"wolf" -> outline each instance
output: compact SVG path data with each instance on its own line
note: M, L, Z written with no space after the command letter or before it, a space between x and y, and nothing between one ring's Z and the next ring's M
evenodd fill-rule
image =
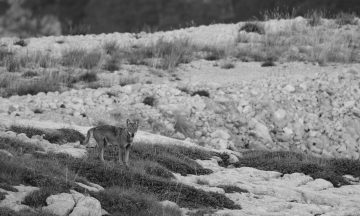
M128 168L129 153L134 137L138 130L139 122L138 120L132 122L131 120L127 119L126 123L126 127L118 127L110 125L105 125L94 127L88 130L86 138L82 144L87 146L91 135L94 137L100 150L100 154L99 156L101 161L104 162L104 158L103 157L104 153L104 149L110 144L114 145L118 145L119 149L119 163L124 163Z

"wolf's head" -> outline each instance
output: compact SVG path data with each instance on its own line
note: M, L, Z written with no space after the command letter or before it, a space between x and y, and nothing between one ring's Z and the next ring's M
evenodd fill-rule
M139 124L139 121L137 120L133 122L130 121L132 120L127 119L126 123L127 131L130 141L131 139L131 142L134 137L136 132L137 132Z

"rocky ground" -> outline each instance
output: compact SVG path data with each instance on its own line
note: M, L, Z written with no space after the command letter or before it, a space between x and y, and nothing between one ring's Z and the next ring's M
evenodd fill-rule
M114 73L104 73L100 75L103 82L110 82L119 78L123 74L134 74L141 79L139 83L122 86L116 85L95 89L74 89L63 92L40 93L36 95L14 96L7 98L0 98L0 111L3 129L14 123L51 128L71 127L85 134L90 126L104 123L120 125L128 118L140 119L141 131L134 142L147 144L160 142L203 147L229 153L235 163L242 152L250 150L282 150L303 152L322 157L360 159L360 64L331 64L321 66L311 63L296 63L277 62L276 66L267 68L260 67L260 63L248 62L236 62L233 69L220 68L221 60L215 61L198 60L187 64L180 65L175 72L154 75L148 67L126 65ZM235 168L230 165L228 168L218 166L217 158L206 161L198 161L201 165L214 171L211 175L187 176L176 175L176 180L195 187L224 194L243 208L239 210L216 210L206 213L216 215L359 215L360 188L358 180L354 179L354 184L337 188L326 180L313 178L300 173L284 174L274 171L263 171L247 167ZM84 36L35 38L29 39L27 50L45 50L55 56L61 54L61 50L74 45L95 47L104 42L115 38L120 41L122 46L129 44L143 44L161 37L169 38L191 36L194 42L207 44L212 41L221 45L237 37L238 25L214 25L162 33L138 35L126 34L92 35ZM75 157L82 158L88 153L79 143L69 143L61 146L44 141L40 136L31 138L11 132L1 131L1 137L14 137L38 144L48 152L67 153ZM48 208L57 200L65 202L69 209L56 215L75 215L76 209L85 206L95 206L97 210L91 215L101 215L101 208L95 200L74 192L70 194L60 194L47 199ZM266 32L276 31L294 25L305 25L302 20L291 20L265 24ZM241 192L225 192L219 185L231 185L244 190ZM12 43L12 38L1 39L1 43ZM194 210L182 209L184 213ZM22 48L14 47L22 52Z

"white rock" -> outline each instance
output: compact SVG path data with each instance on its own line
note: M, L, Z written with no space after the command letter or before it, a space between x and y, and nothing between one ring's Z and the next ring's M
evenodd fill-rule
M238 157L233 154L229 154L229 162L232 164L237 163L239 161Z
M230 135L226 130L220 129L218 129L212 133L211 136L211 137L216 138L217 138L221 139L226 140L230 139L231 136Z
M0 149L0 155L3 155L0 157L4 157L13 158L14 157L11 153L6 150L2 149Z
M253 128L253 132L260 138L261 138L267 142L268 142L272 143L272 139L269 132L268 128L263 124L259 122L259 121L254 118L250 120L249 126Z
M283 88L286 92L291 93L295 92L296 88L295 90L295 87L289 84L290 85L287 85Z
M67 193L62 193L60 194L51 196L46 199L46 203L49 205L45 207L43 207L43 210L54 214L60 216L66 216L71 212L75 205L75 202L72 195Z
M76 207L74 208L72 212L69 216L101 216L102 214L102 210L100 202L96 199L92 197L83 197L76 203Z

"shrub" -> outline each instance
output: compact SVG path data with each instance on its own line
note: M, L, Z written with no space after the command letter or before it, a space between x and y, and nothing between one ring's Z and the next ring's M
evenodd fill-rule
M0 47L0 65L3 65L4 64L4 60L5 60L9 57L14 55L15 54L11 52L4 48Z
M114 40L110 41L108 41L104 43L103 48L106 54L111 55L112 55L119 51L119 47L117 42Z
M277 65L271 60L268 60L266 61L260 65L262 66L260 67L272 67Z
M63 66L68 66L66 67L75 66L79 66L83 59L87 54L85 50L80 48L74 48L72 49L71 49L63 51L62 55L62 59L61 62Z
M30 138L35 135L45 135L43 138L47 140L52 143L56 143L60 144L68 142L75 142L79 141L82 142L85 138L85 136L81 133L73 129L68 128L54 129L42 129L31 127L25 126L13 125L8 129L17 133L24 133Z
M242 189L236 186L230 185L218 185L217 187L224 189L225 193L248 193L250 192L244 189Z
M317 26L321 25L323 17L325 16L325 12L321 10L314 10L316 11L311 11L306 14L305 16L308 20L308 24L311 26Z
M29 71L24 72L21 76L25 78L32 78L40 75L36 72L31 70L27 70Z
M190 95L193 96L198 95L204 97L210 97L210 95L208 91L204 90L199 90L194 92Z
M100 61L102 56L100 51L99 51L94 50L87 53L86 54L82 59L81 64L80 62L80 67L82 68L89 69L87 70L92 69L98 65Z
M235 67L234 62L233 64L230 60L226 60L222 62L221 61L220 67L223 69L231 69Z
M10 152L22 154L27 153L33 153L36 151L44 150L42 148L34 145L34 144L22 141L16 138L14 138L0 137L0 148L3 149L10 151ZM0 186L1 188L1 184Z
M27 44L24 39L20 39L16 41L12 44L17 45L22 47L26 47L27 45Z
M336 23L341 26L344 25L356 25L357 23L356 18L356 14L354 13L346 13L343 12L339 13L336 17Z
M120 69L120 57L118 55L114 55L112 56L108 59L106 61L104 65L103 64L103 69L107 70L108 71L112 72L116 71Z
M193 135L194 125L186 119L186 117L182 115L178 114L176 114L175 117L175 123L174 128L176 132L179 132L183 134L188 137L192 137Z
M226 55L225 49L218 48L209 46L204 46L206 47L200 48L200 51L205 52L205 56L204 59L208 61L213 61L221 59L225 57Z
M132 84L136 84L139 80L139 78L134 76L123 76L121 77L120 77L119 81L119 85L122 86L130 85Z
M57 216L51 213L47 212L46 212L39 210L25 210L19 211L17 212L7 208L0 207L0 215L3 216Z
M88 71L83 74L79 76L79 80L81 81L88 82L94 82L98 80L98 77L96 72L94 71Z
M309 175L314 178L322 178L331 182L336 187L343 185L350 184L343 177L343 175L348 174L358 177L360 176L360 161L356 160L342 159L324 159L304 154L292 152L286 152L282 151L278 152L270 152L256 151L247 153L243 158L239 158L239 162L235 164L236 167L243 166L247 166L265 170L274 170L285 174L299 172Z
M19 72L20 70L20 63L19 58L14 55L9 55L9 56L5 58L5 66L8 72Z
M163 210L166 210L158 202L155 196L135 191L135 190L124 189L117 187L113 187L94 195L101 203L102 207L106 210L113 215L143 216L147 216L158 215L157 212L162 213L159 215L165 215L164 214ZM171 215L181 215L181 212L178 211L177 213Z
M156 99L155 98L151 96L148 96L144 98L143 103L149 106L152 106L152 108L155 104Z
M49 196L54 195L59 193L59 191L52 189L54 188L49 188L43 187L45 188L40 188L40 190L38 190L34 191L27 195L23 201L22 200L22 204L30 206L35 208L42 207L47 205L46 200Z
M264 28L260 23L256 22L246 22L240 29L240 31L244 31L249 33L250 32L261 34L265 34L265 32Z
M5 192L1 192L0 190L0 202L6 198L6 195L9 194ZM0 212L1 212L1 211L0 210Z
M18 190L9 184L4 182L1 182L0 184L0 188L5 190L14 192L18 192Z

